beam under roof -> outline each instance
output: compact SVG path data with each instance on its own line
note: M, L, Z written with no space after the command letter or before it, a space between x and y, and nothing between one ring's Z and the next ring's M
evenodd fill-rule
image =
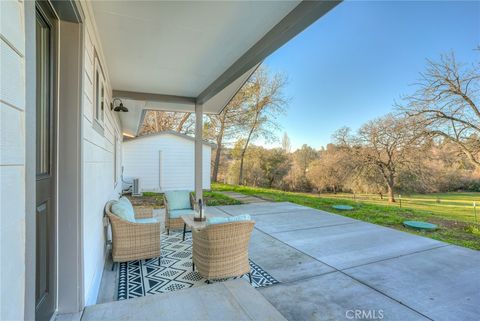
M112 95L113 97L143 101L163 102L167 103L182 104L195 104L196 99L192 97L188 97L162 94L148 93L137 92L117 90L113 90Z
M237 60L222 74L204 90L200 94L197 98L198 103L203 104L222 90L236 79L262 61L277 49L301 32L306 28L341 2L342 1L312 1L304 0L287 15L283 19Z

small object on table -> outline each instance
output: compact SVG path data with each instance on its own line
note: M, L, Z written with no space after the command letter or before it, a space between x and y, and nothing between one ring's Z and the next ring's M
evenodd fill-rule
M352 206L346 205L334 205L331 207L338 210L349 211L350 211L354 209Z
M420 221L404 221L403 224L406 228L407 227L419 230L432 231L436 230L438 227L438 225L426 222Z
M187 232L191 232L192 229L202 229L206 227L207 225L206 218L211 216L207 213L202 214L205 218L203 221L199 221L195 220L195 216L193 215L187 215L181 216L181 220L182 219L184 223L183 234L183 242L185 239L185 235ZM186 231L187 227L189 227L191 231Z
M198 207L197 211L195 211L194 221L199 221L199 222L207 220L206 219L206 218L204 214L203 215L203 210L202 199L199 199L198 202Z

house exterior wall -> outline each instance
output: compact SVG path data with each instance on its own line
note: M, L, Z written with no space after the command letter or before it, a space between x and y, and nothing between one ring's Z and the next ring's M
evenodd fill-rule
M140 178L140 185L141 191L162 192L168 190L183 189L194 190L194 141L169 134L156 135L158 136L144 137L129 141L123 142L123 155L124 177L136 177ZM210 178L211 146L203 144L203 189L210 189Z
M0 260L1 264L0 273L1 292L0 297L0 320L23 319L25 306L25 187L25 89L25 58L24 3L19 1L0 1L0 68L1 72L0 89Z
M101 46L90 4L82 1L81 5L85 14L84 47L83 106L82 110L83 116L82 122L83 132L83 241L84 267L84 292L86 305L95 304L103 271L106 253L103 219L105 202L113 198L117 198L121 188L119 167L121 162L121 129L118 117L108 106L111 99L111 86L108 78L107 65L103 57ZM96 50L105 75L106 89L106 102L103 132L94 128L94 54ZM114 174L116 162L118 170Z

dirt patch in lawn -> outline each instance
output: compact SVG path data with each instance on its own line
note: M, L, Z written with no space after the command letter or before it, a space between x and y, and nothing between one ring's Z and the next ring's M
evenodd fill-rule
M163 200L163 194L158 194L152 195L148 194L140 196L137 196L125 195L131 202L133 206L147 206L155 208L162 208L164 207Z

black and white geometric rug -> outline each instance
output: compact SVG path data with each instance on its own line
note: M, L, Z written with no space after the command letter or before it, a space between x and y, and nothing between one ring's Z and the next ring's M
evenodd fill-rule
M192 249L191 233L187 233L185 241L182 241L182 233L170 233L170 235L162 234L161 245L161 262L156 258L145 260L125 262L119 264L119 269L118 300L121 300L173 291L193 287L207 285L206 280L196 271L192 271ZM260 267L250 260L253 287L262 287L276 284L279 282ZM248 275L241 276L248 281Z

